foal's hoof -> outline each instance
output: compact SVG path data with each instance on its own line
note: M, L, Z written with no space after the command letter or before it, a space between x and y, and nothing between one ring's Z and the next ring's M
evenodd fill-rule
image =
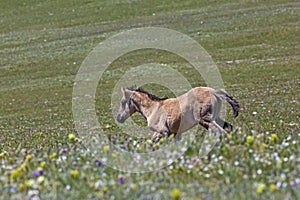
M231 133L233 130L233 126L231 124L227 123L225 123L223 128L227 133Z
M156 143L160 141L160 138L158 137L153 137L152 140L153 143Z
M154 143L158 143L159 142L161 138L165 137L166 136L162 133L155 133L152 138L152 142Z

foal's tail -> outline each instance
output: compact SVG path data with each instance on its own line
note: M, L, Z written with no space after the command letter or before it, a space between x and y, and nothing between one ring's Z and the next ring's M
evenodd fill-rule
M239 113L240 109L240 107L238 101L231 96L223 90L216 90L214 91L214 95L215 95L223 100L227 101L231 106L233 110L233 113L234 117L237 117Z

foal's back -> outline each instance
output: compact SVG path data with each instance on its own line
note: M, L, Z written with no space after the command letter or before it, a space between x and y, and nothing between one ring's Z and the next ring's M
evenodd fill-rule
M212 109L212 104L215 100L215 96L213 94L214 89L205 87L197 87L190 90L186 93L176 98L167 99L161 102L164 115L166 118L168 125L173 133L178 132L178 133L183 132L198 124L201 117L205 115L208 111Z

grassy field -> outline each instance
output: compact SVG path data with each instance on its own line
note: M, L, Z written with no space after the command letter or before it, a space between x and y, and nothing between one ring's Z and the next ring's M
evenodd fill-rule
M42 1L32 0L20 1L0 1L0 190L0 199L204 199L300 199L300 193L300 61L300 33L300 3L296 1L253 1L249 0L235 1L198 1L194 0L128 1ZM75 77L82 62L93 48L101 42L120 32L134 28L151 26L169 28L190 36L205 48L219 68L227 91L239 100L242 108L240 115L236 120L228 115L228 119L235 127L235 132L228 136L205 157L198 156L202 137L197 137L191 141L185 154L169 166L151 173L132 174L111 169L83 148L74 126L72 111L72 93ZM161 147L139 140L140 145L135 145L120 131L111 114L110 106L112 89L123 74L132 67L147 63L154 62L165 64L177 70L185 76L192 86L204 85L203 80L186 61L171 53L155 50L141 50L126 54L111 64L98 84L96 106L100 125L115 138L115 143L131 151L137 151L141 148L146 151ZM170 90L157 85L145 85L145 89L159 96L171 96ZM143 125L142 118L134 115L134 120Z

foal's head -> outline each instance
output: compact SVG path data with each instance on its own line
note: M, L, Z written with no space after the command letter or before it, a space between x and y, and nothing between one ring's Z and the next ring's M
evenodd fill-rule
M133 102L132 101L131 97L133 93L134 92L125 88L122 88L121 90L123 95L120 103L120 107L116 118L119 123L122 123L133 114L137 111L135 106Z
M134 86L130 88L127 88L129 89L123 88L121 89L123 96L121 100L120 107L116 117L118 122L122 123L133 114L136 112L140 113L146 118L144 111L146 110L141 109L141 107L145 108L146 107L153 104L155 102L159 102L164 100L168 98L160 98L152 94L151 94L144 90L138 87Z

